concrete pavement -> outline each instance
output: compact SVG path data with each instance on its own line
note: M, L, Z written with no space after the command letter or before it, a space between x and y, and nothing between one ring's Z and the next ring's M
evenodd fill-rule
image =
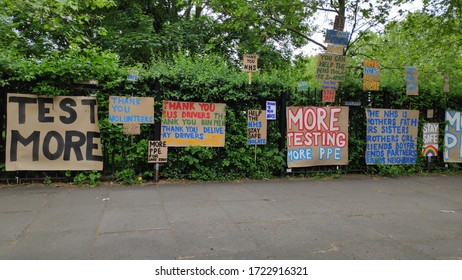
M185 183L144 186L101 186L96 188L60 187L1 187L0 192L0 259L341 259L462 259L462 175L446 176L436 175L424 177L376 178L365 176L348 176L337 180L293 179L220 183Z

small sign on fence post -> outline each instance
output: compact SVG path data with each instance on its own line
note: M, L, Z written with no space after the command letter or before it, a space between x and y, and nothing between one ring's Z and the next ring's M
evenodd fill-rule
M167 161L168 151L167 142L165 141L149 141L148 152L148 163L155 163L155 167L154 180L155 182L159 182L159 171L160 163L166 163Z
M256 72L258 67L258 55L256 54L244 54L243 61L243 70L244 72L248 72L249 80L249 82L247 83L251 84L252 76L252 72Z

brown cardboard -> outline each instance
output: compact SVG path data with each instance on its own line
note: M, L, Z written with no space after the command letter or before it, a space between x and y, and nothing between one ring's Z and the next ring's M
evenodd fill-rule
M168 159L168 149L167 142L165 141L149 141L148 146L148 163L166 163Z
M140 135L141 133L141 125L138 123L124 123L123 126L123 134L128 135Z
M223 147L225 144L225 132L226 104L218 103L186 102L174 101L164 101L163 104L161 132L161 140L166 142L169 147L203 146L214 147Z
M243 61L243 71L246 72L256 72L258 69L258 55L254 54L244 54Z
M248 110L247 137L247 143L253 145L265 145L267 142L267 127L266 110Z
M287 143L288 151L287 155L288 167L302 167L324 165L348 165L348 129L349 107L286 107L287 123Z
M109 118L111 123L154 123L154 98L150 97L134 97L114 96L109 97Z
M6 171L23 170L103 170L103 161L101 149L100 131L98 125L96 97L83 97L64 96L50 97L27 94L11 94L7 94L7 102L6 159Z
M316 71L316 79L322 80L341 81L345 81L346 67L347 57L339 55L331 54L318 54L318 61Z

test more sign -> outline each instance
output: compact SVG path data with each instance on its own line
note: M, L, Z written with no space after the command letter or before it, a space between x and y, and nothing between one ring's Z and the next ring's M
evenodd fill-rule
M7 94L7 103L6 158L6 171L23 170L103 170L103 161L101 149L100 132L98 125L96 97L73 97L67 96L49 97L25 94Z

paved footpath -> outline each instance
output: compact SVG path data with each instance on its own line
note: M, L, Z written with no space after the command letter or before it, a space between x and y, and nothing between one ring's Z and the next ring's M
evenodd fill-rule
M164 184L148 186L104 186L95 188L5 187L0 188L0 259L341 259L462 259L462 175L446 176L379 178L355 176L332 180L301 179L221 183Z

